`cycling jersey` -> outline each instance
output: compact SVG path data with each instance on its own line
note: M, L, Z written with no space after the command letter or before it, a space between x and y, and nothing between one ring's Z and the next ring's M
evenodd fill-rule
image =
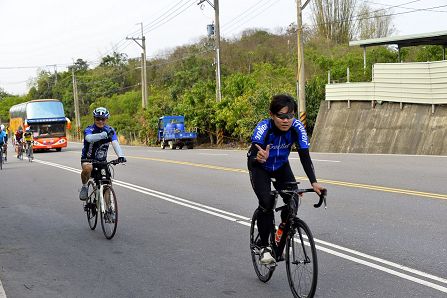
M15 138L17 142L21 142L23 137L23 131L17 131L15 134Z
M102 128L98 128L94 123L93 125L87 127L84 131L84 145L82 151L81 160L92 160L90 159L106 160L108 148L111 141L119 141L116 134L112 127L106 125ZM102 133L103 132L107 132L111 130L113 131L113 135L111 139L105 138L95 142L88 142L85 137L89 135Z
M5 143L6 143L7 139L7 135L5 131L1 130L3 131L0 131L0 143L1 145Z
M277 170L287 162L293 144L297 145L299 149L308 149L310 144L309 145L308 137L303 124L298 120L294 118L291 127L288 131L284 132L278 129L275 125L272 119L266 119L259 122L255 129L251 139L252 143L260 145L264 150L268 144L270 146L269 156L267 160L262 166L265 169L270 172ZM256 155L255 150L250 150L248 154L250 156Z
M24 138L26 142L31 142L33 140L32 133L33 132L25 132L23 135Z

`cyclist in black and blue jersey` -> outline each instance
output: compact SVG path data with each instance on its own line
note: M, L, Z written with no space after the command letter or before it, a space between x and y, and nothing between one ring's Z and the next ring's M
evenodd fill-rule
M84 131L84 144L81 156L81 164L82 170L81 175L82 187L79 196L80 200L85 201L88 197L88 191L87 184L90 178L93 169L92 162L93 160L102 161L106 161L109 144L111 143L116 154L119 162L126 162L126 159L122 150L119 144L117 136L114 129L106 123L110 115L109 111L103 107L98 107L93 112L94 124L87 127Z
M262 247L260 262L264 264L270 264L275 262L269 246L269 234L273 227L275 197L271 195L271 178L275 178L273 184L276 189L285 189L286 185L283 183L296 181L290 166L288 158L293 145L296 144L301 163L308 178L315 192L319 194L324 189L317 181L309 152L309 140L304 125L298 120L293 117L298 108L295 99L288 95L280 94L272 97L269 110L270 118L265 119L258 123L251 138L252 144L247 155L248 159L247 163L250 176L251 183L259 202L259 209L260 211L257 223ZM283 222L287 219L287 210L284 209L281 214L281 218ZM283 196L284 200L290 199Z

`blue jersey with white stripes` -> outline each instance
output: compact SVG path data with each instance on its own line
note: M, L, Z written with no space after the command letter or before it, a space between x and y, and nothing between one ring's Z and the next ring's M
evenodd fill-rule
M107 156L107 153L110 141L118 140L117 136L115 132L112 127L106 125L101 129L94 124L87 127L84 131L84 145L82 151L81 159L99 159L98 156L101 156L100 160L105 160ZM85 138L87 135L100 133L104 131L107 132L113 129L114 133L111 140L107 139L103 139L99 141L90 143L85 140Z
M265 119L258 123L251 138L252 143L260 145L264 149L270 144L269 156L266 162L262 166L268 171L274 171L278 169L283 165L288 162L288 158L293 144L297 145L298 149L308 149L310 144L308 138L304 125L298 120L294 118L291 127L288 131L284 132L278 129L275 125L272 119Z

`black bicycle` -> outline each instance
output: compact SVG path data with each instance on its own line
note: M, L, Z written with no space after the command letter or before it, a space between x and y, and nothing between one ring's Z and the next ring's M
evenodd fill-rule
M116 232L118 221L118 207L116 194L112 186L112 181L114 174L111 166L121 163L117 159L108 162L106 161L92 161L93 168L90 181L88 183L88 197L83 206L86 213L89 226L93 231L96 227L98 218L98 213L100 213L100 217L102 229L105 236L109 240L113 238Z
M277 200L279 194L284 194L289 198L285 204L286 205L273 209L277 212L286 208L288 216L284 226L282 235L278 243L275 240L275 228L270 232L269 242L272 249L272 255L276 262L284 261L283 252L285 248L285 257L288 282L294 297L313 297L316 289L318 274L318 265L316 248L312 234L306 223L297 216L297 212L301 201L301 194L309 192L316 192L312 189L298 189L299 182L289 182L286 189L277 191L275 190L271 192ZM265 265L260 262L262 248L260 245L260 238L257 228L257 223L258 213L263 211L256 209L252 218L250 232L250 247L253 265L258 278L263 282L269 281L278 263ZM326 209L326 198L327 192L325 189L320 196L319 202L313 206L317 208L321 206L323 201Z

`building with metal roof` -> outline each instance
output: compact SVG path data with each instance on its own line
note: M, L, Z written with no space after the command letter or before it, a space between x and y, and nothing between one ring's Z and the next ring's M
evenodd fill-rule
M443 46L443 60L445 60L446 49L447 43L447 31L440 31L428 33L407 35L403 36L397 36L378 38L364 40L354 41L350 41L349 44L351 46L359 46L363 48L364 62L364 68L366 68L366 47L385 45L397 45L398 51L399 62L401 62L401 58L400 49L404 47L416 46L423 45L439 45Z

